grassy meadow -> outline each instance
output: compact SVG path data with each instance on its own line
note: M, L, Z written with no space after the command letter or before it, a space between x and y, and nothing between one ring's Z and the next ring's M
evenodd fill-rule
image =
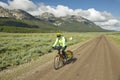
M56 33L0 33L0 70L3 70L12 66L15 66L29 62L33 60L35 60L39 58L41 56L45 54L47 54L53 51L50 50L54 42L56 37ZM63 33L63 35L67 38L67 42L68 46L70 46L78 43L83 42L90 39L95 37L99 35L95 33ZM71 40L69 40L70 37L74 38Z

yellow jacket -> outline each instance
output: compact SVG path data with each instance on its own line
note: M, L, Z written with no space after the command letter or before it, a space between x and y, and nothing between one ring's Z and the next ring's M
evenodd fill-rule
M66 46L66 42L65 37L61 36L63 37L56 38L56 40L54 44L53 43L53 47L58 46L66 47L64 46Z

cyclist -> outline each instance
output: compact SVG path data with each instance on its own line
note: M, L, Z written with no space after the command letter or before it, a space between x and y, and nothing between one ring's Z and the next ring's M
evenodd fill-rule
M66 55L65 51L67 47L66 40L64 36L60 33L57 33L57 37L55 43L53 44L53 48L55 48L56 49L57 48L62 49L62 54L64 59L65 58L66 60ZM58 50L59 49L57 49L57 50Z

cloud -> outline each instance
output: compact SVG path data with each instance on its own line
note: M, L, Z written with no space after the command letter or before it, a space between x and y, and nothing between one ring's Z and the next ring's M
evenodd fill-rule
M0 6L2 6L6 8L8 8L8 4L5 3L0 1Z
M32 1L28 0L8 0L8 4L1 2L3 5L5 7L9 9L21 9L26 11L33 10L37 8L36 3L35 5ZM0 3L0 5L1 5L1 4Z
M112 14L106 11L100 12L102 11L98 11L93 8L87 9L88 10L78 9L74 9L74 10L69 8L69 7L61 5L53 6L43 4L45 3L40 3L36 4L30 0L8 0L8 3L5 3L0 1L0 5L6 8L11 9L22 9L33 15L40 15L45 12L49 12L53 14L57 17L59 17L69 15L76 15L81 16L88 19L89 20L93 21L95 23L105 29L113 30L117 30L120 31L120 19L115 18Z
M94 22L97 24L101 26L102 28L112 30L120 31L120 21L116 19L108 19L108 20L101 22Z
M57 17L65 16L69 14L72 14L73 12L73 10L68 8L68 7L60 5L59 5L55 7L53 6L54 7L47 5L47 6L43 4L40 4L36 10L28 12L31 13L33 15L39 15L45 12L49 12L53 14Z
M78 9L75 11L77 15L79 15L83 16L83 17L88 19L92 21L98 25L105 29L111 30L115 30L120 31L120 19L115 18L112 14L105 11L103 12L98 11L93 8L87 10L83 10L79 9L81 10Z

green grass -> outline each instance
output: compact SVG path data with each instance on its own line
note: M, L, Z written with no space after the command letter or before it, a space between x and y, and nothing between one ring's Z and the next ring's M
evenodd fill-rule
M38 59L39 57L45 54L47 54L52 51L50 50L55 40L56 36L56 34L54 33L0 33L0 70L3 70L12 66L16 66L22 64L30 62L30 61ZM63 33L63 35L65 35L68 41L68 46L70 46L74 44L76 44L80 42L83 42L92 38L96 36L98 36L98 34L94 33ZM74 39L70 41L69 38L69 37L71 37Z
M47 30L43 30L34 28L24 28L20 27L8 26L0 26L0 32L4 32L13 33L39 33L44 32L42 33L47 32L51 32Z
M111 33L107 35L116 42L116 44L120 45L120 33Z

